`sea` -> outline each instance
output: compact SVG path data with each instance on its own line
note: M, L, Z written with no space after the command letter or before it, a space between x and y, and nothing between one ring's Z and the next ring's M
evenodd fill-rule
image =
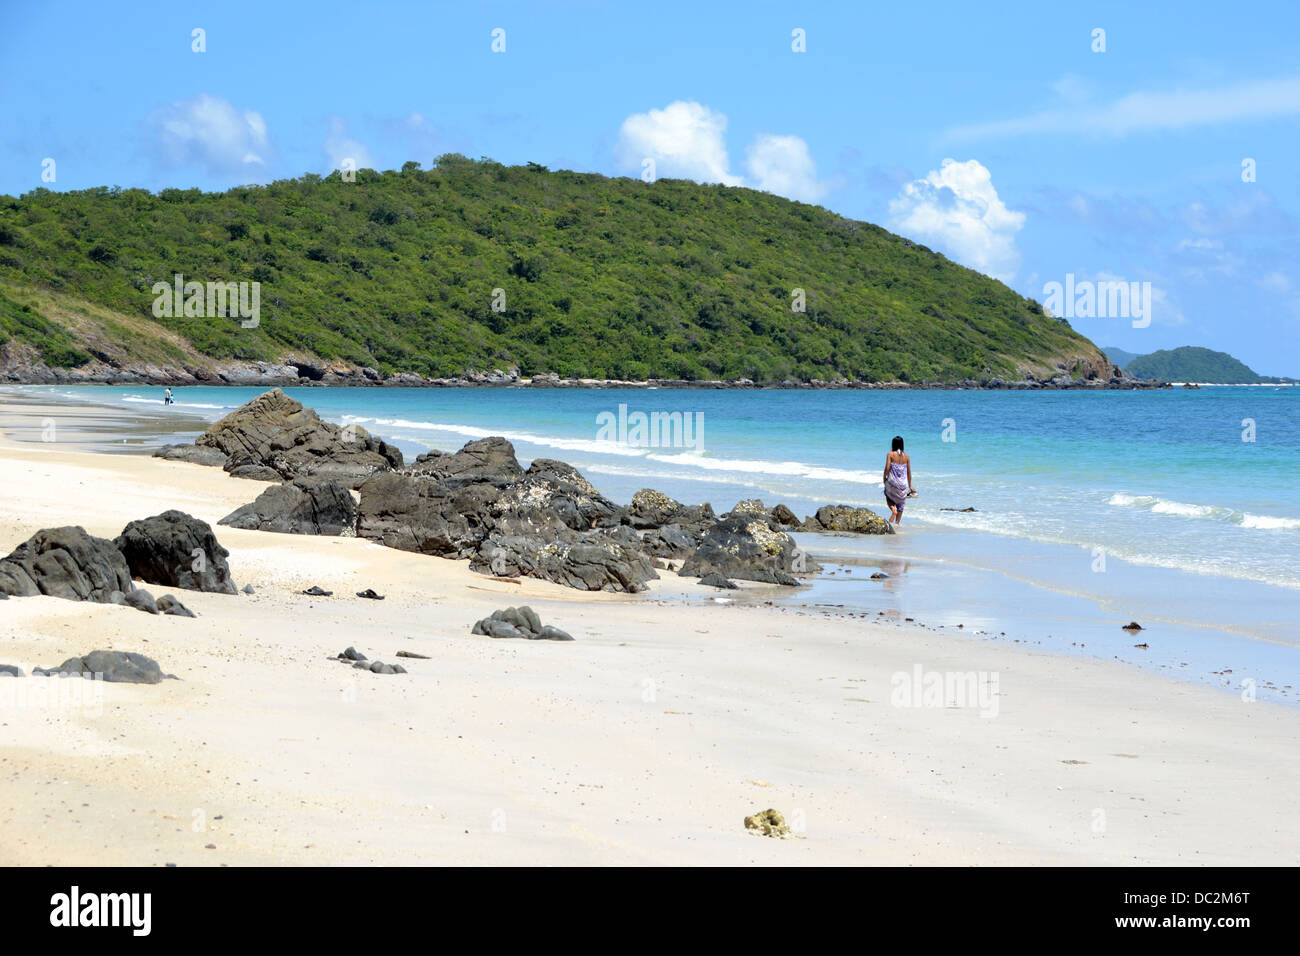
M575 465L608 497L624 503L640 488L652 487L686 503L710 502L719 514L746 498L786 504L801 517L830 502L866 506L885 514L881 475L893 437L903 437L918 495L909 501L898 534L890 536L795 535L827 569L805 588L749 590L717 601L774 600L814 613L849 614L961 634L970 639L1015 641L1055 652L1111 659L1218 686L1250 703L1258 699L1300 701L1300 388L1254 386L1136 391L800 390L553 388L291 388L286 391L333 422L359 425L399 447L409 458L432 449L451 451L476 438L500 434L512 441L521 462L553 457ZM159 387L19 386L0 391L34 400L93 403L120 409L124 420L149 426L97 438L99 449L147 454L164 441L184 441L265 389L230 387L176 387L174 405L163 407ZM39 423L8 429L12 437L39 441Z

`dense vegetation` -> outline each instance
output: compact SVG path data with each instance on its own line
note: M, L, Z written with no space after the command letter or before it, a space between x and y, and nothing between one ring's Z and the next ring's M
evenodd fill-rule
M261 282L261 325L244 329L237 318L162 317L157 323L212 358L276 360L290 356L441 376L517 363L524 375L546 372L603 378L949 380L1052 369L1055 360L1098 359L1095 346L1012 289L880 228L758 191L669 180L652 183L448 156L426 171L409 162L399 171L358 171L354 183L316 175L220 192L105 188L60 193L39 189L18 199L0 196L0 284L76 299L132 319L153 321L151 285L180 273L188 280ZM45 337L38 319L6 304L0 335L38 337L52 362L75 365L83 353L54 334ZM806 312L791 311L794 289L805 289ZM505 291L505 311L493 310L494 288Z
M1123 367L1133 375L1144 378L1156 378L1166 381L1223 384L1252 384L1283 381L1279 379L1259 375L1243 363L1226 353L1199 347L1188 346L1167 350L1162 350L1136 357Z

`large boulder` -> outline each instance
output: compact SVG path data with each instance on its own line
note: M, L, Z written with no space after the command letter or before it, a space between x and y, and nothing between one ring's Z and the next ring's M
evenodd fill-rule
M221 519L218 524L238 528L292 534L331 535L355 535L357 516L357 506L346 483L334 479L310 477L296 479L268 488L256 499Z
M149 583L192 590L234 594L236 590L226 559L230 553L219 544L211 528L206 522L176 510L170 510L161 514L129 523L114 543L125 559L132 575Z
M12 596L47 595L73 600L113 603L114 594L120 596L133 590L132 577L126 560L112 541L91 536L81 527L70 526L40 530L0 562L0 592Z
M164 675L157 662L140 654L106 650L96 650L82 657L70 658L57 667L48 669L38 668L33 669L33 676L50 676L61 675L78 676L112 682L156 684L165 679L175 679L173 675Z
M647 553L660 558L671 560L681 560L690 556L698 549L703 537L700 533L683 528L679 525L671 524L662 527L645 531L641 537L641 546Z
M714 572L729 578L795 586L800 583L796 575L817 573L821 566L799 548L788 534L772 528L766 518L734 512L725 516L706 532L698 549L684 563L678 573L682 576L703 577Z
M866 534L895 534L894 527L887 519L876 514L869 509L840 504L824 506L818 509L815 516L807 517L798 530L812 532L842 532Z
M471 570L503 576L529 576L584 590L623 591L633 593L645 590L648 581L659 578L648 555L638 547L616 539L604 531L575 532L560 526L543 534L511 534L493 533L484 541L471 561Z
M516 458L513 445L503 437L489 437L468 442L456 453L433 451L421 455L410 465L403 469L403 473L411 476L437 479L448 487L477 483L488 483L502 489L520 480L525 473Z
M402 453L355 424L343 427L321 420L316 412L275 388L250 401L211 426L195 442L196 447L214 449L227 456L226 470L243 477L265 478L273 473L277 479L311 476L331 477L344 481L354 488L373 474L402 467Z
M674 525L700 534L718 520L709 503L696 506L683 505L662 492L647 488L636 492L623 516L625 522L637 529L653 529Z
M576 468L566 463L550 459L535 459L521 480L504 489L491 509L499 531L520 532L545 526L555 521L575 531L582 531L616 522L619 507L598 492Z
M370 479L361 486L356 535L392 548L447 557L467 557L474 553L494 525L491 507L501 492L497 485L485 481L464 483L450 487L441 480L395 474L381 474Z

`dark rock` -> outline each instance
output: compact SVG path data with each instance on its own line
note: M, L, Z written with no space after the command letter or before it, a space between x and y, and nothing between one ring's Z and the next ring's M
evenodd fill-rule
M738 585L728 579L723 575L716 572L712 572L701 577L698 583L702 585L723 589L737 589Z
M684 560L697 550L702 539L702 534L685 529L679 525L670 524L645 531L641 537L641 546L644 551L656 557L675 560Z
M883 572L876 572L870 575L871 580L879 580L888 579L889 575Z
M769 520L777 526L783 529L797 529L800 523L794 512L784 504L778 504L771 509L769 513Z
M364 590L356 593L356 597L374 600L384 600L384 595L381 595L370 588Z
M395 474L375 476L361 486L358 519L358 536L398 549L448 557L468 557L476 551L496 522L490 509L502 490L493 481L464 481L456 477L449 486L444 480Z
M255 592L254 588L251 584L247 584L242 589L243 593L249 595L253 595Z
M542 625L539 616L529 606L511 607L494 611L489 617L477 621L472 630L473 634L503 639L516 639L570 641L574 640L568 633L549 625Z
M346 483L335 479L310 477L296 479L268 488L254 501L241 507L219 521L220 525L279 533L325 535L351 535L356 532L357 506Z
M502 576L530 576L584 590L605 590L635 593L645 590L647 581L659 578L649 556L639 548L616 540L604 531L574 532L561 524L543 534L493 534L484 542L471 560L471 570Z
M655 529L674 524L686 530L700 534L718 520L709 504L686 506L655 489L640 489L633 497L624 515L624 520L633 527L639 529Z
M176 679L171 675L164 675L156 661L136 653L105 650L96 650L83 657L68 659L56 668L47 669L37 668L33 670L33 675L50 676L63 674L98 678L108 682L156 684L165 679Z
M1137 621L1132 621L1128 624L1122 626L1122 629L1133 631L1139 631L1144 629Z
M356 661L365 661L369 659L366 656L351 646L350 646L338 655L339 660Z
M301 593L308 596L327 597L334 595L332 591L325 590L314 584L311 588L303 590Z
M18 667L11 665L0 665L0 676L18 677L20 678L25 676L23 671Z
M280 482L283 477L278 470L270 466L244 458L234 461L228 462L226 470L232 477L250 480L269 482Z
M507 533L526 532L547 525L556 520L574 531L584 531L610 522L620 509L599 493L576 468L563 462L550 459L535 459L522 479L505 488L491 507L497 529Z
M174 461L181 461L208 466L223 467L227 462L228 456L218 448L188 444L172 444L161 447L152 456Z
M521 479L525 473L515 457L513 445L504 438L496 436L470 441L454 454L433 451L420 456L402 472L411 476L438 479L445 487L452 488L467 484L487 483L503 489Z
M895 534L895 529L887 519L876 514L869 509L845 505L828 505L819 508L815 516L806 518L799 530L814 532L830 531L869 534Z
M416 659L430 659L429 656L413 652L405 651L399 651L395 654L398 657Z
M39 531L0 562L0 592L14 596L25 596L42 594L70 599L109 603L114 592L124 594L133 590L130 570L120 551L110 540L89 536L82 527L70 526Z
M196 447L216 449L228 456L227 470L249 478L255 465L274 470L276 479L315 476L335 478L355 487L375 473L402 467L401 452L356 425L343 427L321 420L315 412L275 388L250 401L211 426L196 441Z
M156 605L158 609L162 614L167 615L180 616L190 618L196 618L195 614L179 601L170 595L163 595L157 599Z
M968 507L959 509L957 508L945 507L938 510L943 511L966 513L972 513L977 511L974 507Z
M150 592L142 589L136 589L124 595L124 602L127 606L155 615L160 613L160 609Z
M820 570L820 565L798 547L788 534L771 528L764 519L743 514L732 513L724 517L705 534L698 550L687 559L678 573L682 576L701 577L713 572L732 578L787 585L799 585L797 574L813 574Z
M149 583L192 590L234 594L236 590L226 559L229 552L219 544L211 528L206 522L176 510L170 510L161 514L129 523L114 542L124 557L132 575Z

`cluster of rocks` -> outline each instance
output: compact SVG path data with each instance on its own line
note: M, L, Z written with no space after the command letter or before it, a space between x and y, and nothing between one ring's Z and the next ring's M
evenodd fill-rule
M744 818L744 827L753 834L780 839L786 839L794 835L781 812L774 809L769 809Z
M485 635L493 638L564 641L575 640L567 632L549 625L542 625L539 617L533 609L527 606L503 608L495 611L488 617L475 622L471 633L477 635Z
M470 561L472 570L505 578L529 576L584 590L642 592L661 570L677 570L678 575L791 585L821 569L790 537L791 530L893 534L892 525L867 509L831 504L801 522L784 504L770 508L749 499L719 517L708 504L685 505L653 489L642 489L623 507L605 497L572 465L552 459L535 459L525 471L505 437L473 440L454 453L431 451L406 464L399 451L354 426L339 428L274 388L212 425L193 445L169 446L157 452L160 457L220 466L236 476L278 481L219 523L238 528L302 534L355 535L395 549Z
M314 476L337 479L352 489L376 473L402 467L402 452L354 425L340 426L322 420L315 412L276 388L262 394L208 428L192 445L167 445L155 452L156 457L222 467L233 476L275 482Z
M364 670L377 674L387 675L408 673L401 664L388 664L378 660L371 661L364 654L350 646L340 653L333 660L351 664L356 669ZM416 655L407 654L408 657Z
M431 377L405 371L386 375L373 368L291 355L276 361L233 361L171 365L134 361L101 349L93 360L76 368L58 368L47 366L36 349L14 341L0 345L0 381L21 384L92 384L177 386L198 385L277 387L342 386L363 387L460 387L759 389L1061 389L1084 388L1136 389L1172 387L1166 381L1137 379L1103 358L1057 363L1055 370L1047 373L1024 372L1021 378L1005 379L990 376L957 381L869 382L840 378L757 383L745 377L729 380L693 380L657 378L642 381L563 378L552 372L524 376L516 366L486 370L469 369L460 376Z
M201 520L175 510L129 523L115 540L94 537L78 526L42 529L0 561L0 598L45 595L71 600L123 605L153 613L195 618L195 614L170 594L155 599L150 592L136 587L133 579L163 586L228 594L237 593L227 562L228 553L217 541L210 526Z

